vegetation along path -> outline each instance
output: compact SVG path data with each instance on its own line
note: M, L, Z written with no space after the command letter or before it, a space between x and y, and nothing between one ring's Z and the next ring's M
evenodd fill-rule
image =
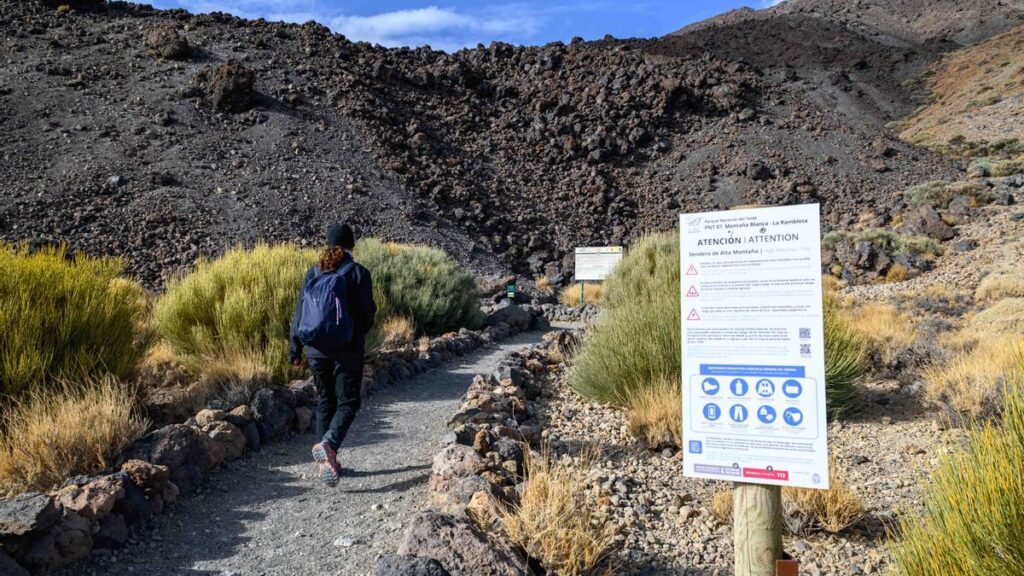
M343 471L341 484L334 490L320 485L308 452L315 439L311 433L265 447L263 451L235 462L214 473L202 492L185 498L175 509L155 519L151 528L113 557L98 558L69 568L74 574L222 575L373 574L377 557L394 551L407 521L425 505L432 457L446 429L446 425L475 374L492 372L507 354L542 341L540 331L520 335L393 386L380 389L366 401L339 455Z

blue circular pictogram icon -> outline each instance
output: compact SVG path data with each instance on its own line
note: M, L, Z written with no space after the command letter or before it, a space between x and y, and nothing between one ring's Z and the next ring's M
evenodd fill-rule
M735 422L739 423L743 422L747 419L748 415L748 411L746 407L741 405L733 405L730 409L730 418Z
M731 381L730 386L731 393L735 396L743 396L747 394L749 387L748 383L744 379L740 378L736 378Z
M702 383L702 388L705 394L712 395L717 394L720 388L719 382L714 378L705 378Z
M762 423L767 424L772 424L776 420L777 416L776 410L771 406L764 405L758 408L757 414L758 418Z
M782 391L785 396L789 398L797 398L802 392L802 384L796 380L788 380L783 383Z
M704 406L703 410L703 414L705 418L711 421L716 421L721 415L721 410L718 405L713 403L709 403Z
M758 395L765 398L769 397L773 395L775 390L775 384L771 380L767 379L760 379L756 384L755 389Z
M789 408L784 411L783 416L785 422L790 426L797 426L801 424L804 418L802 413L799 409L795 408Z

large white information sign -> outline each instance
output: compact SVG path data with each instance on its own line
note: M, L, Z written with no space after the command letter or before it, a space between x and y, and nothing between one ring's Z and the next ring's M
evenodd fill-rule
M603 281L609 276L613 268L623 258L623 249L620 245L613 247L579 247L575 249L575 280L580 281Z
M682 372L685 475L697 478L825 489L829 487L826 416L819 208L817 204L681 215Z

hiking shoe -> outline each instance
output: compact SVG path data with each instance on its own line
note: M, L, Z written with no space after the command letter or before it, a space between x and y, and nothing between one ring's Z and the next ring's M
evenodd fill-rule
M318 466L319 475L324 484L330 487L338 486L340 473L340 467L337 462L337 456L335 450L329 445L325 443L316 443L312 449L312 455Z

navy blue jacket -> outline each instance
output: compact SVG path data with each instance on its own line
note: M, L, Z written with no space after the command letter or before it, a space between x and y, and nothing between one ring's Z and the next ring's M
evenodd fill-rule
M365 354L365 342L366 336L372 328L377 309L373 296L372 282L370 272L364 267L357 263L345 273L344 278L349 292L355 326L355 333L349 346L343 351L327 355L311 347L304 347L308 359L330 359L341 364L343 370L354 370L361 369ZM302 295L306 286L319 270L319 266L314 266L308 270L301 285L290 329L290 360L300 359L303 345L298 336L298 331L302 310ZM353 260L352 256L347 253L339 265L339 270Z

